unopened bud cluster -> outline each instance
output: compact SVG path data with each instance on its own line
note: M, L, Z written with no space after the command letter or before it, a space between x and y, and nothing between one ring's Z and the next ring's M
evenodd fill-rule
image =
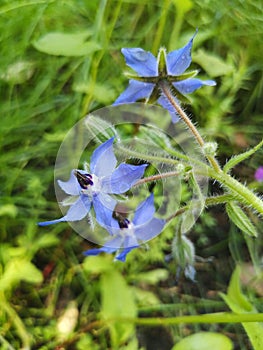
M203 152L205 156L215 156L216 154L217 148L218 146L216 142L206 142L203 146Z

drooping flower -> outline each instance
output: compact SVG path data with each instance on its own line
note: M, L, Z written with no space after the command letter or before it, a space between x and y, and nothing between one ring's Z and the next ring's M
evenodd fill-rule
M115 169L117 161L113 151L113 146L114 138L111 138L98 147L92 154L90 164L90 173L83 170L76 169L71 171L70 179L66 182L58 180L59 187L67 194L72 196L70 202L68 199L61 204L70 206L65 216L58 219L39 223L39 227L66 221L78 221L83 219L89 212L93 204L97 222L103 226L110 225L113 211L117 202L110 194L119 194L124 193L130 189L136 181L143 176L147 163L139 166L122 163Z
M84 255L88 256L101 254L101 252L112 253L117 252L115 259L124 262L128 253L132 250L136 248L141 244L153 238L163 230L165 224L165 220L156 218L154 216L155 212L154 203L154 197L152 193L148 198L139 205L136 210L132 221L126 218L118 221L112 217L111 226L106 227L112 236L114 237L107 241L103 247L91 249L85 252Z
M148 103L152 103L156 101L170 112L173 122L179 121L174 109L170 104L166 97L162 93L160 87L160 82L166 81L175 98L185 102L189 100L183 95L191 93L204 85L213 86L217 84L212 80L207 80L203 81L194 77L199 71L192 71L184 74L186 69L190 66L191 60L191 52L193 40L196 34L195 33L188 43L183 48L167 53L162 47L159 51L157 59L153 54L140 48L123 48L121 51L125 58L127 65L135 71L139 75L134 75L128 74L129 79L129 86L117 99L113 105L125 103L132 103L145 98Z
M256 180L260 182L263 181L263 166L260 166L256 171L254 176Z

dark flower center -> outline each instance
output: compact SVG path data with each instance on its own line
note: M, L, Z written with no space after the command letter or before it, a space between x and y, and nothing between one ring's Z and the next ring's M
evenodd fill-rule
M74 174L76 177L78 182L82 189L88 189L88 187L93 185L94 184L92 180L92 175L91 175L87 173L83 174L76 170Z
M127 218L123 218L118 220L119 226L121 229L128 228L128 226L130 223L130 222Z

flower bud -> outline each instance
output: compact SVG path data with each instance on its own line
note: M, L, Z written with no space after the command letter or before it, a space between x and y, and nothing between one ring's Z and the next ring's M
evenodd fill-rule
M178 163L176 166L176 171L177 171L179 175L183 175L185 172L185 165L181 163Z
M184 235L180 233L177 233L172 243L172 256L178 266L183 270L186 277L192 279L190 280L194 280L195 272L194 266L195 256L195 249L193 243Z
M203 152L205 156L215 156L216 154L217 148L218 146L216 142L206 142L203 147Z

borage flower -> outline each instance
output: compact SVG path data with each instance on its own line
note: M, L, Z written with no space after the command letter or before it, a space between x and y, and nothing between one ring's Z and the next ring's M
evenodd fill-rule
M93 204L98 223L102 226L109 226L112 220L113 211L117 202L110 194L121 194L126 192L133 186L135 182L143 176L147 164L140 165L138 166L122 163L115 169L117 161L113 151L113 144L114 138L111 138L97 148L92 154L90 164L90 174L82 170L72 170L70 179L65 182L58 179L58 184L65 193L73 197L66 200L61 204L66 205L70 205L66 215L59 219L39 223L39 227L66 221L78 221L83 219L89 212Z
M217 84L212 80L207 80L203 81L194 77L198 72L197 70L185 73L185 70L190 66L191 60L191 52L193 40L196 34L195 33L188 43L182 48L171 52L166 55L165 49L160 48L157 59L152 54L140 48L124 48L121 50L126 60L126 64L134 70L139 75L126 74L130 78L128 87L117 99L113 105L125 103L132 103L145 98L147 103L153 103L156 101L170 112L173 122L179 121L175 111L167 99L162 93L160 83L166 81L170 90L176 98L184 102L189 102L188 98L183 95L188 94L205 85L212 86Z
M161 232L165 224L165 220L159 219L154 217L155 212L154 203L154 197L152 193L148 198L137 207L132 221L126 218L118 221L112 218L110 227L106 227L107 229L114 237L105 243L104 247L91 249L83 253L87 256L96 255L102 252L111 253L117 252L115 259L125 262L126 258L126 255L132 250L136 248L141 244L153 238Z

